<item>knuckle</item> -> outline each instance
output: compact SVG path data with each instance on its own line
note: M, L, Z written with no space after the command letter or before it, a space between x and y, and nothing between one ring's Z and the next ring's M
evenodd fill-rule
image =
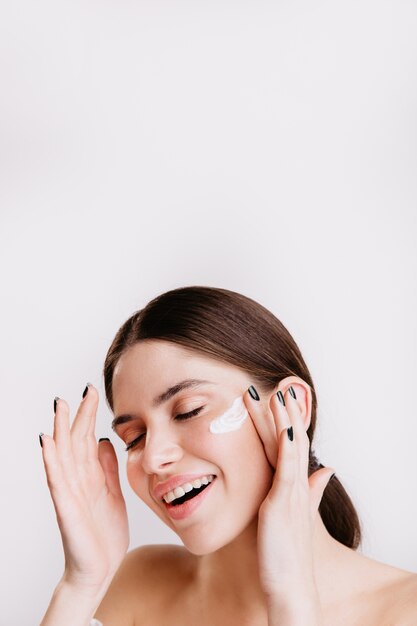
M292 474L288 472L282 472L279 478L279 483L285 487L289 487L293 485L294 481Z

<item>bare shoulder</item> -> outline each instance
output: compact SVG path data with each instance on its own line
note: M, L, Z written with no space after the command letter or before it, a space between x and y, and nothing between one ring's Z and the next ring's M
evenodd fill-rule
M382 626L417 626L417 574L412 572L388 565L376 562L378 568L375 572L377 582L377 590L374 597L378 618L375 623ZM378 573L381 577L378 580Z
M392 608L392 612L390 616L393 626L417 626L417 574L404 571L403 575L397 584L393 586L391 590Z
M192 555L182 546L171 544L156 544L140 546L128 552L113 579L106 594L96 612L94 617L106 624L129 626L143 622L147 623L149 616L155 614L169 597L188 578L192 575L193 568Z
M345 571L348 575L341 577L342 599L334 604L329 612L328 624L340 624L352 626L417 626L417 574L371 558L359 552L348 551L347 555ZM349 617L347 622L346 617L340 618L341 608L344 615Z

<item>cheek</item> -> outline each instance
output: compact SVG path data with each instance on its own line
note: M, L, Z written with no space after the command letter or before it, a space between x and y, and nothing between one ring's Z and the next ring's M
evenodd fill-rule
M262 482L269 482L269 479L272 474L272 469L267 459L262 442L250 417L248 417L242 424L240 428L230 432L220 433L212 433L209 429L209 424L205 424L204 445L206 451L212 453L212 457L218 459L219 465L228 469L248 473L248 469L256 475Z
M235 489L240 492L240 486L244 484L244 489L248 496L247 502L252 501L255 508L261 503L271 487L273 475L273 469L270 465L266 456L262 442L251 419L249 417L240 429L230 433L211 435L212 439L222 459L226 462L225 470L228 474L228 479L233 481ZM244 475L245 480L241 482Z
M222 465L232 451L238 438L237 433L229 433L225 435L215 435L211 433L209 428L211 420L202 420L197 424L196 422L184 435L183 448L193 456L206 460L211 463Z
M234 481L233 490L238 496L239 504L235 509L240 511L243 517L245 516L250 519L257 514L260 506L266 497L270 490L273 482L274 471L267 459L263 444L250 417L239 433L240 435L234 455L234 464L238 471L234 472L233 481ZM243 475L244 481L241 480Z
M211 434L211 458L216 460L222 474L224 494L228 506L227 521L223 520L225 536L230 540L241 532L256 516L262 503L271 489L274 472L267 459L262 442L250 417L239 430L223 434Z
M244 464L247 472L249 468L252 473L260 476L265 476L269 477L272 473L272 469L266 456L263 444L250 417L245 423L244 427L241 429L240 448L242 455Z

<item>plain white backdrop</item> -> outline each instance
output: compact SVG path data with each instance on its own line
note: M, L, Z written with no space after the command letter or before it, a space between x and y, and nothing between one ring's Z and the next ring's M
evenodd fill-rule
M2 402L1 503L1 626L38 625L64 567L60 537L45 477L37 433L53 433L53 396L66 398L74 414L88 380L100 389L97 437L111 436L117 451L130 520L131 549L143 543L177 543L179 539L136 498L125 480L125 451L110 429L111 414L105 402L102 370L105 354L120 324L157 294L175 287L195 284L229 288L254 298L274 312L294 336L311 371L319 402L315 449L320 462L335 468L358 510L365 534L361 551L374 559L417 572L416 504L417 482L417 411L415 402L417 371L417 78L417 5L410 1L201 2L197 1L30 1L3 2L0 17L1 76L0 127L1 394Z

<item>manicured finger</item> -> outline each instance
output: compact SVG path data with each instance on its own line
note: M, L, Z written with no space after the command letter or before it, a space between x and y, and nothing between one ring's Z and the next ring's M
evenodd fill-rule
M266 409L260 398L259 394L253 385L244 393L243 397L246 407L258 434L264 447L265 453L269 463L274 468L276 467L277 453L277 441L275 427L273 417L270 411Z
M54 401L55 414L54 419L53 447L57 462L61 464L62 470L67 477L74 474L75 469L74 460L72 452L72 446L70 430L69 406L64 399L56 397Z
M71 447L69 417L69 407L65 400L55 397L54 402L55 413L54 416L54 427L53 436L58 452L67 452Z
M99 398L98 393L94 386L90 383L88 383L85 389L71 428L71 433L73 440L77 439L77 440L85 438L89 434L94 433L95 428L96 414Z
M292 425L290 418L286 409L284 396L280 390L272 396L270 402L270 407L274 422L276 433L276 439L278 440L283 430L286 429Z
M270 492L270 496L278 502L280 497L288 497L298 477L298 468L297 449L295 440L291 441L286 428L281 431L279 439L277 465Z
M82 467L90 460L97 460L97 450L95 433L96 415L99 397L96 388L89 382L85 389L71 429L71 434L74 458L77 464Z
M285 391L284 396L285 406L290 422L293 427L295 436L299 442L304 441L304 436L305 432L304 422L301 416L301 410L297 400L294 388L291 386Z
M286 410L294 432L294 439L296 442L299 455L299 475L307 480L308 476L309 453L310 443L302 416L301 409L297 400L296 393L292 386L290 386L284 395Z
M273 418L275 427L275 436L277 443L277 456L279 453L279 442L284 431L286 432L291 425L289 417L285 407L285 401L282 393L279 391L273 395L270 400L270 408L271 414Z

